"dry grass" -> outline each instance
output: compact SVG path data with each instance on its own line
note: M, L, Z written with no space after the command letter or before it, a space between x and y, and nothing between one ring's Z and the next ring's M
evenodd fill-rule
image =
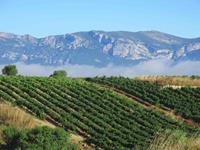
M158 135L154 140L150 146L148 150L200 150L200 137L198 136L187 137L186 134L180 131L171 131L163 134Z
M4 125L0 125L0 145L4 143L3 134L3 130L7 127Z
M14 107L8 104L2 103L0 103L0 144L4 143L3 142L3 136L2 134L4 129L8 127L25 128L30 128L35 127L40 125L40 122L32 116L28 114L22 110L16 107Z
M84 141L85 139L81 136L73 134L72 133L70 138L71 142L77 145L78 145L79 149L82 150L94 150L95 148L86 144Z
M17 107L12 106L8 104L2 103L0 103L0 144L3 144L3 136L2 134L4 129L10 126L11 127L20 128L18 129L27 128L33 128L39 126L47 126L53 128L57 127L46 121L40 120L31 115L27 113L21 109ZM94 150L94 148L84 143L84 138L81 136L73 134L71 134L71 138L70 138L72 143L77 144L80 150Z
M134 78L140 80L148 81L156 83L160 85L167 86L165 85L178 86L176 87L180 86L180 87L184 86L199 87L200 85L200 79L198 78L194 78L194 79L190 77L178 76L142 76Z
M47 126L52 128L56 127L54 125L46 121L40 120L29 114L21 109L17 107L11 106L10 104L4 103L0 103L0 124L3 124L8 126L12 126L16 128L31 128L39 126Z
M13 126L17 128L31 128L39 125L37 121L36 121L34 117L28 114L22 110L16 107L14 107L10 105L2 103L0 103L0 121L4 124L11 126Z

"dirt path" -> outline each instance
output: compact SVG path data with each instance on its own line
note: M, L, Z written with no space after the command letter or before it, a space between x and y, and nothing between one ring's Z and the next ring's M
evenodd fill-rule
M199 127L199 124L190 119L187 119L181 116L176 114L174 110L167 107L161 106L163 107L159 107L152 104L148 102L143 100L140 98L125 92L116 88L111 86L98 83L93 83L95 84L105 88L111 89L119 94L123 96L125 96L132 100L133 100L137 103L145 107L145 108L152 109L153 109L162 113L169 117L174 118L178 121L184 122L188 125L194 127Z

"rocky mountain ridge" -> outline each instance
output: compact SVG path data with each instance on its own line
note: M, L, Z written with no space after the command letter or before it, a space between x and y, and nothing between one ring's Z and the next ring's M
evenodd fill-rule
M29 64L56 65L72 64L91 65L100 67L107 65L111 63L117 65L133 65L136 63L147 60L157 59L164 58L169 59L174 61L193 60L200 60L200 38L196 38L192 39L183 38L160 32L156 31L125 32L125 31L114 32L94 31L87 32L80 32L68 34L61 35L49 36L42 38L37 38L30 35L17 35L9 33L0 32L0 63L3 64L19 62L23 62Z

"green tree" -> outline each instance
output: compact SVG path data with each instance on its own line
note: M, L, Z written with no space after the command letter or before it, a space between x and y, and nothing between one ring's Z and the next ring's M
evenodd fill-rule
M5 66L2 70L2 74L7 75L17 75L18 72L16 66L14 65L9 65Z
M52 77L66 77L67 76L67 72L64 70L56 70L58 71L53 71L55 72L51 75L49 76Z

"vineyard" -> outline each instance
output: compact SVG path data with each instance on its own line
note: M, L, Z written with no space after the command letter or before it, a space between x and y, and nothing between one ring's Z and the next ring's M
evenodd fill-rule
M81 79L65 78L29 77L18 76L14 77L4 76L0 76L0 100L3 101L10 102L30 112L40 118L48 120L70 131L81 135L85 137L87 143L103 149L146 149L156 134L160 131L167 129L180 129L190 133L194 132L197 130L182 123L165 116L165 115L152 109L148 109L125 96L120 95L112 90L107 88L101 87L93 83L88 82ZM173 90L169 88L163 89L156 85L141 81L137 81L124 78L94 78L89 80L92 81L110 85L142 98L149 102L166 106L175 110L185 116L190 117L199 123L200 115L199 109L200 95L200 90L186 88L179 90Z
M175 113L187 119L191 119L197 123L200 123L200 88L197 88L183 87L179 89L174 89L169 87L165 88L156 84L151 83L147 81L143 81L132 79L121 77L112 77L108 78L102 77L98 77L94 78L89 78L86 80L110 86L123 91L129 94L136 96L149 103L154 105L159 106L162 108L168 108L175 111Z

